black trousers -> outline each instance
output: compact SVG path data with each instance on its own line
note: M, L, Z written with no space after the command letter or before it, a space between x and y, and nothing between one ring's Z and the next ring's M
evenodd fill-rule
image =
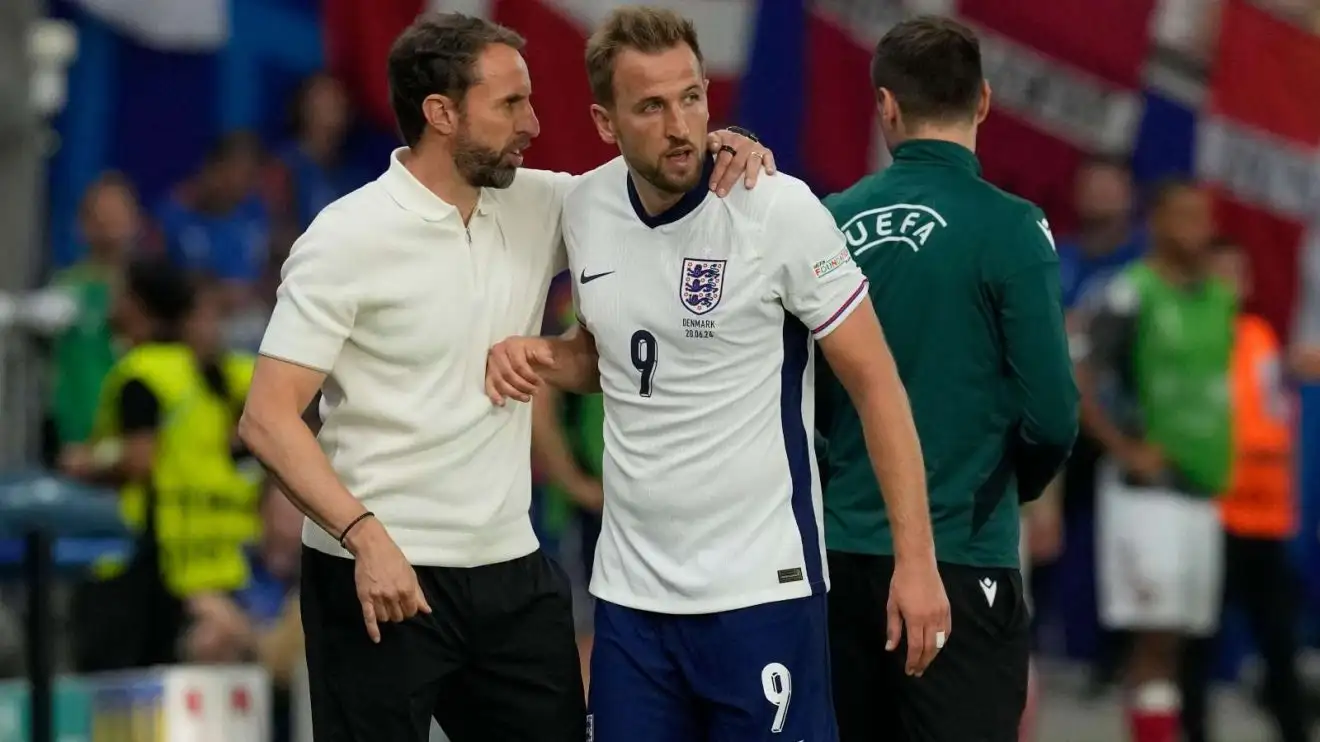
M939 570L951 608L952 631L947 644L919 679L904 673L906 642L890 653L885 650L886 609L894 566L893 558L830 551L829 631L833 689L840 742L1017 742L1018 730L1027 695L1030 646L1030 617L1024 594L1021 573L1018 569L985 568L939 563Z
M1294 600L1298 588L1287 553L1287 543L1281 540L1248 538L1225 534L1225 600L1241 607L1245 613L1265 667L1265 697L1276 722L1281 742L1306 742L1307 732L1296 662L1298 647L1295 624L1297 615ZM1181 665L1182 723L1186 742L1206 742L1210 737L1206 728L1208 684L1216 653L1216 640L1212 637L1189 641L1184 647Z
M585 699L575 638L569 584L562 570L541 551L509 562L470 568L416 567L420 584L433 611L397 624L380 624L382 642L374 645L367 636L355 590L354 561L304 548L301 601L311 697L313 731L317 742L426 742L433 717L453 742L582 742L586 737Z

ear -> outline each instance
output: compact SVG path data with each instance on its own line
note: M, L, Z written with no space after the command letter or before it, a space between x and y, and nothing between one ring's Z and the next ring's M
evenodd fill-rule
M877 109L882 123L887 126L896 126L901 116L896 99L893 95L892 92L885 88L879 88L876 90L877 98Z
M975 122L979 125L987 118L990 110L992 91L988 80L983 80L980 98L977 108Z
M614 126L608 110L604 107L598 104L593 104L590 109L591 116L596 126L598 134L603 142L607 144L617 144L617 140L614 133Z
M452 135L458 130L460 117L457 104L448 96L438 95L430 95L422 101L422 111L428 125L444 135Z

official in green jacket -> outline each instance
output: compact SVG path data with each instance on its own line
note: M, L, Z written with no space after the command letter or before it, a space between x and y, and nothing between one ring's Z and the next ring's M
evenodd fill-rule
M860 419L845 393L827 377L821 383L818 426L829 442L825 526L831 577L830 620L835 699L842 742L873 740L947 742L1015 740L1027 693L1030 615L1024 599L1018 549L1020 503L1037 498L1068 456L1078 425L1078 402L1063 319L1058 262L1047 220L1037 207L984 181L975 151L978 126L989 113L991 90L983 76L979 43L972 31L946 18L921 18L898 24L878 44L871 68L885 138L894 156L893 166L826 200L870 284L870 294L910 398L925 460L937 558L952 612L952 632L943 651L920 678L904 675L899 652L887 652L883 633L894 561L890 521L866 454Z

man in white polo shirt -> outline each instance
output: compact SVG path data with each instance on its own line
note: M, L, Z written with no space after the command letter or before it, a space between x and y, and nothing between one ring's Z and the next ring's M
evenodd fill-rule
M315 735L318 742L421 742L434 716L454 742L485 740L582 742L585 716L568 585L561 571L540 552L530 522L530 411L522 405L494 409L482 393L487 349L499 338L538 330L549 280L566 265L559 224L562 199L573 177L520 168L523 151L539 131L519 35L479 19L449 14L425 16L404 32L391 51L388 68L393 107L407 147L396 151L384 176L326 208L292 249L239 431L305 513L302 603ZM719 187L725 190L770 155L752 140L725 132L714 146L728 147ZM319 444L300 417L318 390L322 392Z

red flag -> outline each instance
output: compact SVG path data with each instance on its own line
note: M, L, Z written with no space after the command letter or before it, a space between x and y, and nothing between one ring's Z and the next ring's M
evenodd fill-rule
M1076 13L1076 4L1045 0L959 0L959 15L976 29L981 37L986 76L992 88L992 112L981 131L978 149L987 179L1041 205L1054 223L1066 230L1072 217L1071 182L1078 163L1088 153L1126 154L1131 148L1141 116L1140 80L1149 47L1148 28L1155 0L1090 0L1084 17L1104 19L1104 33Z
M533 103L543 130L528 153L528 166L573 172L589 170L617 154L617 149L600 141L589 114L591 100L584 63L585 43L591 31L590 22L565 10L572 5L545 0L487 0L482 6L489 19L514 29L528 40L524 53L533 80ZM386 58L396 36L424 9L446 5L420 0L324 0L327 42L332 68L346 83L365 114L380 125L393 126L386 76ZM728 119L736 85L736 70L712 69L710 89L711 120L713 128L735 122ZM730 36L726 27L703 29L703 38L713 47L727 42L718 31Z
M1253 269L1253 309L1263 315L1286 338L1298 289L1297 267L1300 247L1319 195L1313 174L1320 165L1320 80L1320 38L1274 17L1242 0L1229 0L1224 4L1219 43L1206 113L1198 132L1197 155L1198 174L1217 188L1219 227L1248 251Z

